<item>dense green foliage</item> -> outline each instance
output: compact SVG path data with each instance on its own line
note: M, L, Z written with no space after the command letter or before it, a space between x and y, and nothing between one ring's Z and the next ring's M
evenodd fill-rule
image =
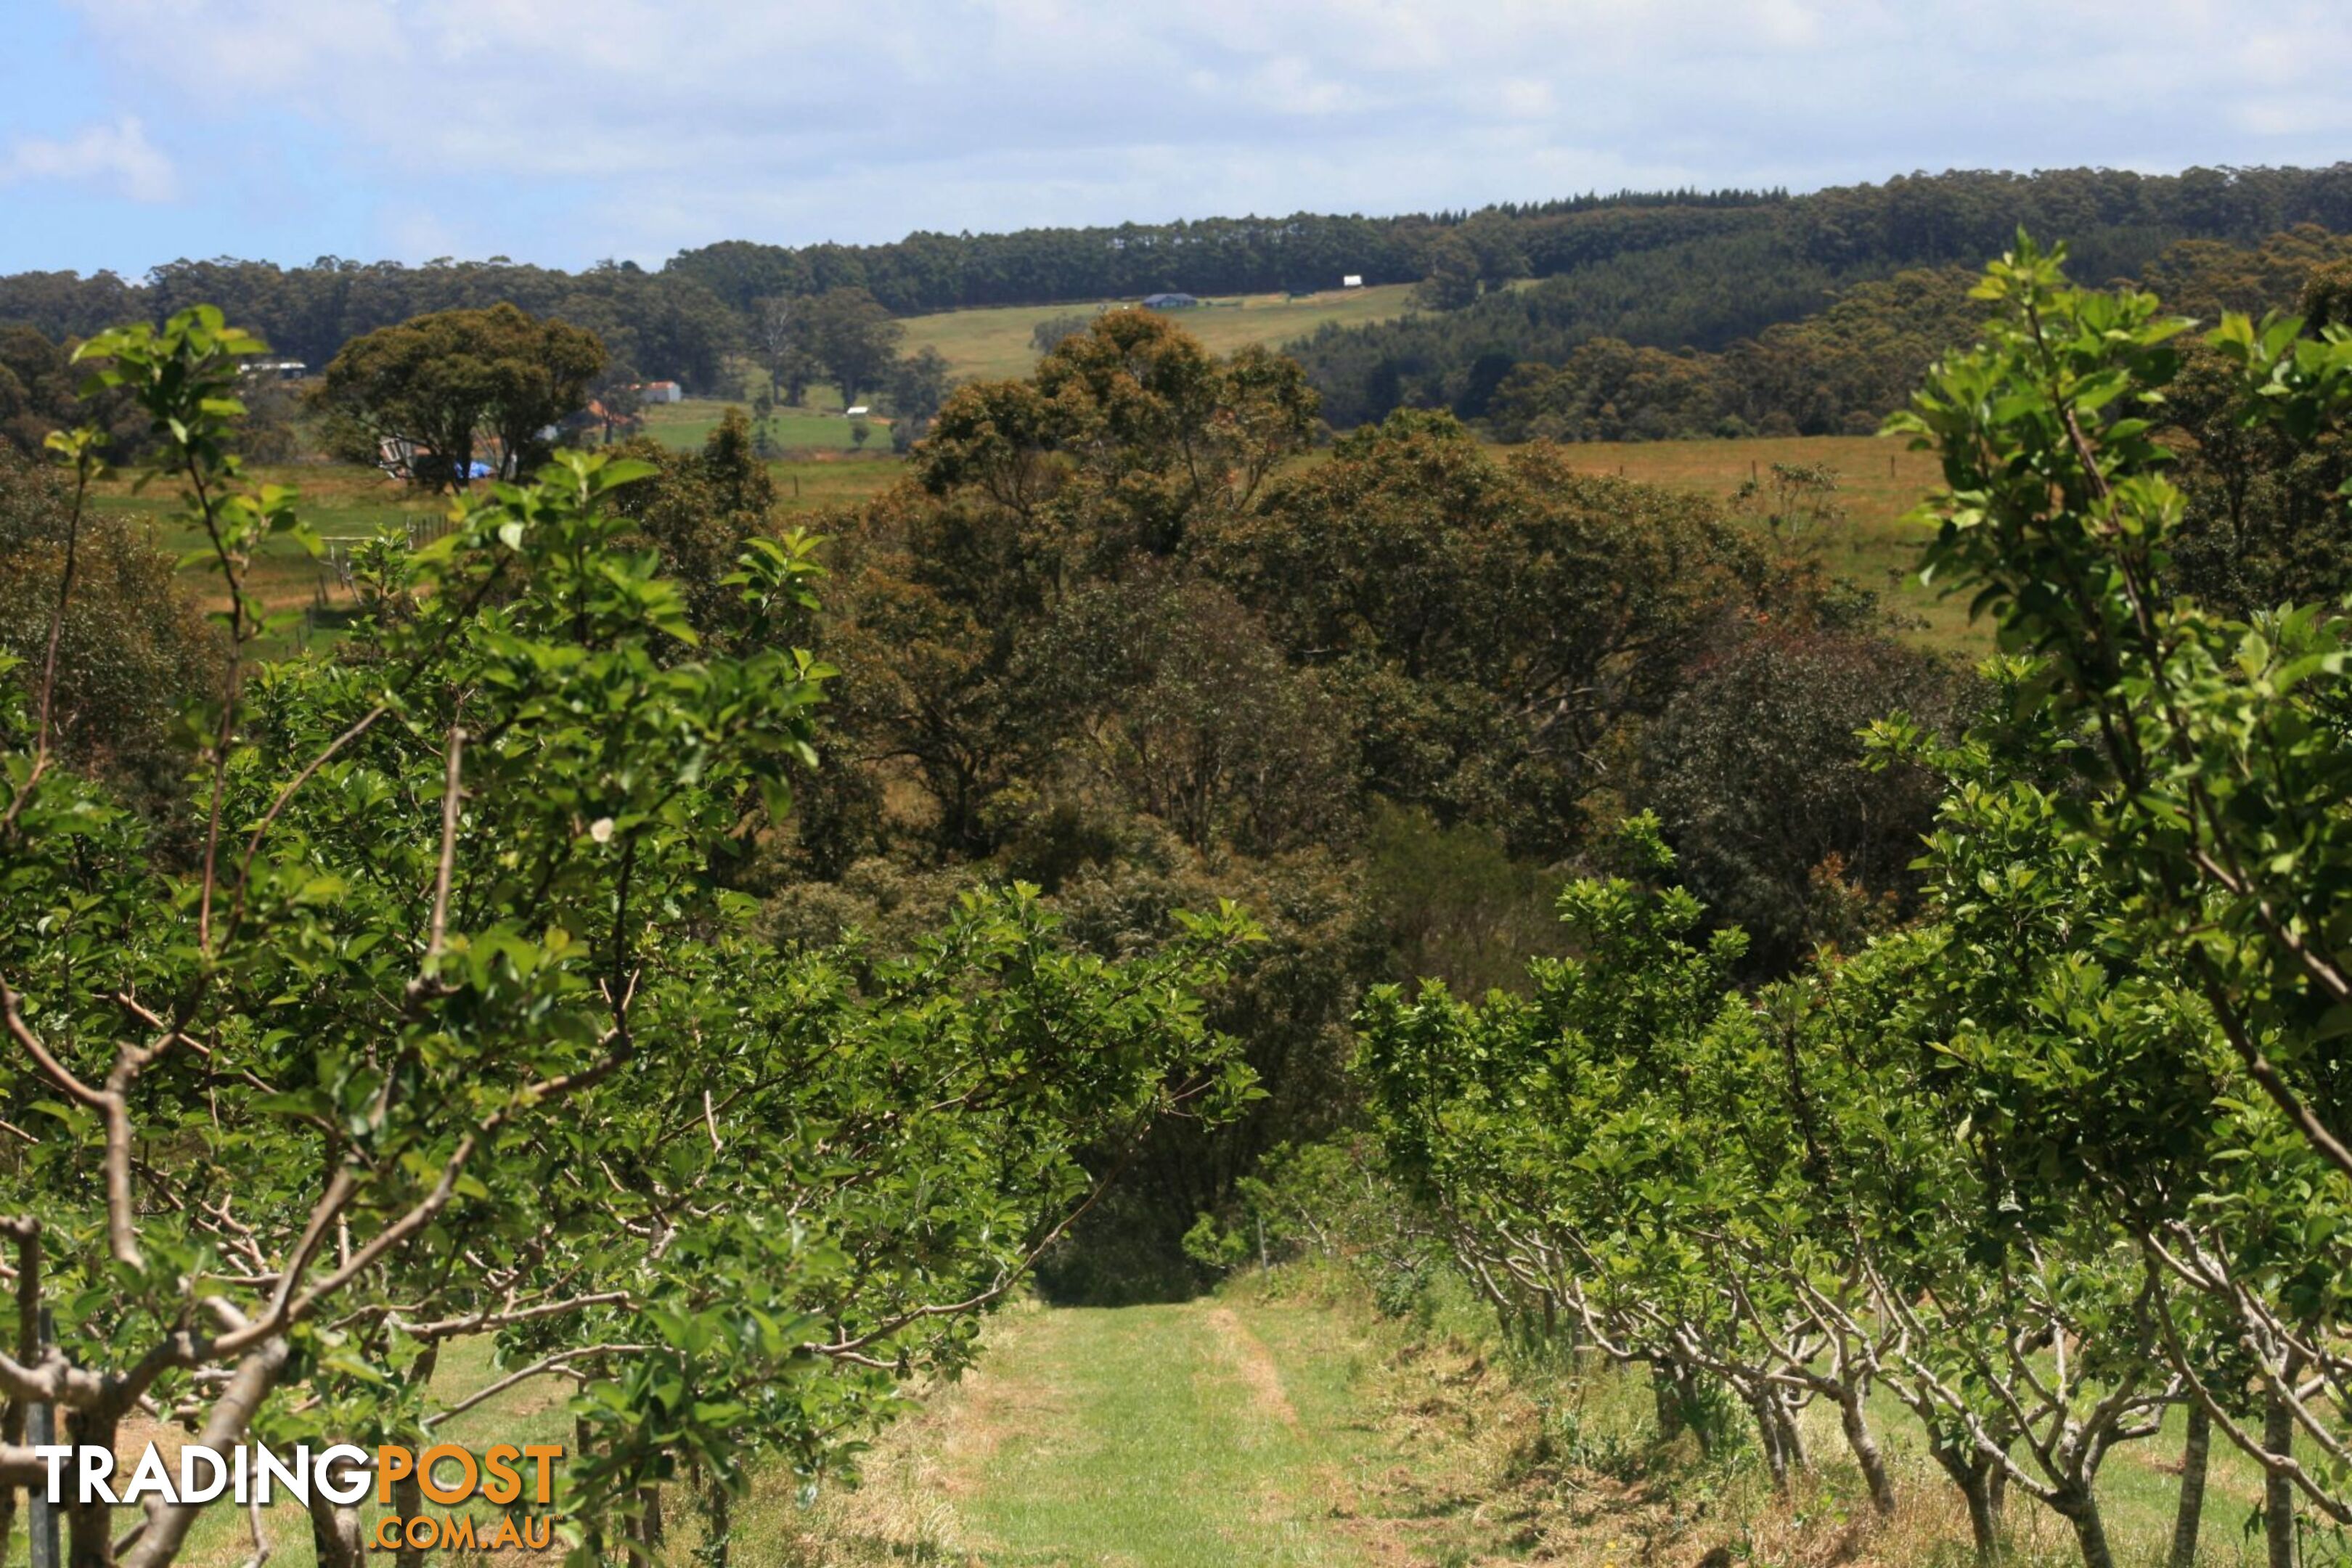
M1743 933L1706 935L1653 817L1626 827L1627 875L1578 880L1560 901L1573 956L1533 964L1528 995L1465 1003L1441 985L1375 993L1363 1014L1364 1058L1388 1158L1465 1271L1510 1320L1651 1368L1667 1405L1700 1420L1710 1386L1738 1399L1777 1479L1806 1461L1791 1407L1827 1399L1882 1512L1894 1507L1866 1399L1874 1387L1897 1395L1965 1500L1983 1554L1999 1548L2001 1479L2064 1519L2092 1568L2113 1563L2095 1482L2116 1445L2148 1438L2179 1404L2263 1466L2272 1563L2294 1562L2299 1522L2352 1521L2343 1236L2352 1193L2345 1054L2343 619L2352 607L2340 555L2322 602L2230 621L2183 590L2170 555L2187 508L2160 436L2177 382L2201 360L2208 422L2294 458L2333 446L2352 403L2352 329L2300 318L2226 316L2192 355L2151 294L2073 289L2053 260L2022 240L1977 290L1995 312L1980 347L1944 361L1900 423L1944 458L1929 570L1972 587L2000 625L2000 700L1958 747L1936 743L1907 716L1874 726L1880 761L1927 769L1942 787L1919 921L1831 950L1784 982L1752 992L1735 984ZM2184 1505L2173 1562L2193 1556L2200 1515Z
M831 745L793 840L753 870L794 931L820 938L845 919L887 931L975 870L1034 879L1088 937L1117 952L1140 942L1168 908L1223 894L1246 902L1270 935L1214 1016L1243 1045L1265 1095L1223 1132L1171 1124L1049 1276L1058 1289L1103 1299L1189 1289L1194 1273L1177 1245L1202 1212L1226 1213L1262 1152L1338 1127L1352 1107L1345 1021L1365 985L1429 964L1479 982L1512 979L1494 939L1539 938L1546 893L1662 758L1641 737L1666 721L1694 782L1676 797L1670 831L1744 877L1741 912L1789 934L1757 963L1785 963L1803 934L1911 888L1906 846L1927 829L1932 796L1894 777L1850 790L1832 759L1805 760L1822 734L1905 702L1939 718L1958 701L1952 670L1895 648L1865 596L1826 580L1794 534L1696 497L1574 473L1552 447L1497 456L1447 416L1403 414L1302 463L1315 405L1294 364L1255 349L1219 361L1162 316L1115 311L1058 342L1030 380L965 386L948 400L898 489L840 520L821 647L845 671ZM1775 724L1753 726L1749 695L1719 673L1765 647L1840 674ZM1807 826L1751 868L1758 826L1728 819L1761 757L1813 792ZM1745 756L1702 763L1710 734L1748 723Z
M348 343L328 365L317 395L332 447L350 461L385 465L424 489L464 486L479 452L487 455L497 478L513 479L536 469L550 454L543 433L584 406L588 390L607 364L606 348L593 333L559 320L538 321L509 303L485 309L444 310L380 330Z
M1634 340L1592 327L1597 306L1590 300L1514 293L1475 311L1326 333L1302 353L1337 419L1374 418L1398 404L1448 406L1465 419L1482 420L1502 439L1640 440L1717 436L1868 433L1897 407L1939 354L1974 341L1984 324L1984 306L1968 296L1973 273L1950 267L1910 269L1843 286L1719 350L1698 346L1678 329L1641 329ZM2224 311L2295 309L2314 279L2345 258L2345 241L2306 224L2248 246L2221 240L2187 240L2167 247L2145 266L2144 279L2162 296L2210 320ZM1638 296L1646 302L1670 297L1674 280L1647 279Z
M182 838L188 828L168 808L180 795L185 758L171 733L189 700L221 690L222 647L147 528L113 516L77 516L70 488L53 468L38 468L0 447L0 661L9 661L0 680L31 712L52 662L48 647L55 629L57 648L48 699L51 743L70 765L105 778L158 822L167 841Z
M159 854L154 826L76 763L77 709L115 674L67 662L119 647L79 627L82 549L82 493L100 463L95 431L55 439L75 479L42 674L6 688L0 758L0 1161L10 1196L0 1226L24 1320L0 1353L0 1500L41 1472L21 1440L27 1401L58 1405L69 1441L105 1444L144 1409L214 1444L413 1441L455 1409L431 1383L441 1345L457 1335L494 1335L506 1379L570 1379L577 1445L561 1509L579 1561L659 1534L649 1488L687 1479L723 1563L730 1504L764 1461L814 1479L845 1461L907 1379L967 1361L978 1315L1004 1296L1172 1110L1213 1126L1246 1093L1247 1074L1207 1020L1207 998L1253 931L1231 908L1169 915L1148 952L1108 958L1078 946L1027 887L968 893L928 934L886 954L840 941L790 952L763 939L756 904L723 880L737 838L772 831L812 752L828 668L796 645L815 605L809 541L760 529L719 574L731 604L697 603L667 567L697 568L714 546L674 520L730 477L715 456L632 515L611 505L646 466L566 452L528 482L489 485L425 549L391 535L360 563L371 613L339 655L254 665L265 626L245 588L253 552L273 532L307 537L290 491L246 486L235 449L236 361L260 346L205 309L94 339L89 355L152 419L155 479L173 484L221 583L226 670L183 721L188 851ZM200 1503L152 1509L122 1550L138 1565L172 1562ZM121 1522L94 1500L68 1510L74 1562L112 1563ZM357 1514L314 1493L313 1538L322 1564L357 1564ZM47 489L33 489L38 527L59 527ZM31 1309L54 1309L57 1342L42 1344Z
M1487 364L1488 419L1599 419L1746 384L1849 418L1892 394L1891 367L1935 363L1900 426L1943 459L1927 566L1995 617L2001 647L1976 682L1900 643L1869 595L1822 571L1834 476L1783 466L1723 504L1577 472L1548 440L1497 453L1447 411L1401 409L1314 452L1320 405L1300 365L1256 348L1219 358L1156 313L1113 311L1053 337L1033 375L950 392L892 491L793 533L740 416L691 454L639 445L464 501L448 541L362 562L370 616L345 651L256 670L241 574L266 531L300 530L286 494L243 489L226 446L239 340L209 313L101 338L87 354L141 408L225 579L227 668L191 724L184 785L128 810L40 677L14 670L5 850L7 1159L34 1206L7 1230L68 1300L67 1355L0 1359L0 1387L57 1394L95 1431L135 1381L185 1416L311 1435L415 1432L442 1339L490 1329L507 1363L580 1380L583 1540L643 1542L648 1489L699 1466L714 1525L754 1460L823 1473L912 1373L969 1358L976 1315L1034 1265L1053 1292L1105 1300L1177 1292L1256 1253L1350 1235L1401 1306L1443 1254L1524 1340L1648 1368L1664 1426L1753 1451L1784 1486L1810 1461L1797 1412L1829 1408L1876 1510L1897 1506L1878 1435L1895 1397L1993 1554L2017 1498L2063 1519L2092 1568L2109 1568L2100 1468L2179 1408L2263 1467L2269 1534L2352 1523L2352 926L2347 926L2346 427L2352 416L2352 286L2327 236L2289 229L2258 248L2176 246L2151 268L2218 309L2297 294L2304 311L2194 330L2140 290L2082 291L2025 241L1967 291L1943 271L1860 282L1823 313L1703 357L1587 341L1553 374ZM22 486L18 577L56 588L55 537L87 526L73 490ZM1535 265L1490 214L1454 237L1482 271ZM1638 208L1730 230L1800 203ZM138 637L66 622L77 659L139 653ZM352 1224L350 1262L311 1242L322 1211ZM264 1384L316 1401L243 1410L236 1390ZM86 481L95 435L57 443ZM227 1194L207 1168L262 1171Z

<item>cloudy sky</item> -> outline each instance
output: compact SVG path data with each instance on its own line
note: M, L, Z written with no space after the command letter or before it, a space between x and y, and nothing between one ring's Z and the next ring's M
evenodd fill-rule
M907 233L1312 209L1387 213L1661 184L1820 186L1919 169L2334 163L2352 154L2352 7L2333 0L0 0L0 268L143 269L178 256L506 257L572 267L610 256L652 263L715 239L878 241Z

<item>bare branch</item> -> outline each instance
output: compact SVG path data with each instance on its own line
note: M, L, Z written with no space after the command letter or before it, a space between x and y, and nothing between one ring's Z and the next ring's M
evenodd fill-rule
M527 1380L551 1373L570 1373L572 1363L616 1355L646 1353L652 1346L629 1343L607 1343L559 1352L494 1382L439 1413L420 1422L427 1430L484 1403Z

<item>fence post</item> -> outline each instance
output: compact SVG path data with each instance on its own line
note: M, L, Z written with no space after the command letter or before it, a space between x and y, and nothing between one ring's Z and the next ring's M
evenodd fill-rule
M30 1539L29 1568L59 1568L58 1508L50 1503L46 1486L37 1480L27 1485ZM26 1435L30 1445L37 1447L56 1443L55 1407L47 1403L32 1404L27 1410ZM38 1310L38 1347L42 1360L54 1342L54 1319L50 1309L45 1306Z

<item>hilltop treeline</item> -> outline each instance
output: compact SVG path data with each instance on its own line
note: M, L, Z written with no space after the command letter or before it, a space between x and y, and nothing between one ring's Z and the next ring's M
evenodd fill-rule
M2100 279L2135 277L2180 242L2198 240L2247 247L2303 224L2341 234L2352 218L2352 168L2192 172L2158 178L2104 171L2062 171L2026 175L1961 173L1829 190L1776 204L1712 216L1715 226L1677 233L1660 224L1553 273L1530 267L1531 285L1502 287L1513 275L1481 268L1481 295L1463 307L1352 328L1328 327L1297 349L1335 426L1378 418L1397 405L1452 405L1495 385L1497 363L1565 364L1580 346L1607 339L1646 349L1716 353L1822 310L1846 289L1908 269L1976 266L2005 247L2019 227L2068 234L2077 270ZM1916 374L1924 360L1886 378L1896 386Z
M595 331L616 360L650 374L708 388L719 383L724 357L741 339L744 325L735 313L692 278L675 271L649 272L630 263L605 264L576 273L509 262L363 263L329 256L303 268L232 259L181 260L155 268L137 285L105 271L85 279L69 272L36 272L0 277L0 324L25 324L58 342L84 338L128 321L158 321L197 303L215 303L233 318L250 323L276 353L320 368L353 338L432 312L513 303L534 316L551 316Z
M1778 192L1666 193L1383 218L1314 215L1022 232L992 236L917 234L893 246L791 247L735 241L680 253L664 270L693 277L738 310L758 299L863 286L897 312L1127 297L1163 289L1213 293L1331 288L1349 273L1373 283L1417 280L1432 273L1435 251L1461 239L1485 279L1553 279L1654 253L1741 283L1709 302L1641 290L1618 300L1588 293L1579 302L1651 327L1616 331L1631 340L1711 347L1816 307L1822 287L1907 266L1978 262L2000 248L2021 223L2077 237L2077 256L2105 270L2134 269L2176 238L2197 237L2248 241L2298 222L2352 226L2352 165L2326 170L2199 170L2165 177L2099 170L1916 175L1792 197Z
M1391 359L1375 364L1352 410L1346 383L1326 389L1327 406L1367 417L1402 404L1445 405L1504 439L1614 440L1868 433L1899 407L1936 358L1975 340L1984 323L1986 306L1969 296L1976 277L1965 268L1911 268L1839 289L1817 313L1771 325L1719 351L1660 347L1610 336L1525 344L1519 353L1488 347L1463 364L1406 376ZM2300 308L2311 279L2352 258L2352 243L2315 225L2302 225L2251 247L2216 240L2183 240L2141 268L2140 279L2200 319L2213 320L2226 309L2256 312ZM1414 319L1404 325L1453 352L1437 363L1461 358L1444 333L1483 330L1466 313Z
M2199 169L2167 177L2103 170L1924 174L1794 196L1777 192L1653 193L1390 217L1315 215L970 235L919 233L889 245L793 247L737 239L682 252L657 271L611 262L576 273L492 260L407 266L327 258L301 268L230 259L172 261L135 283L110 273L33 272L0 278L0 322L29 325L57 342L209 300L260 331L278 353L321 364L352 337L433 310L507 302L595 329L620 359L649 374L715 385L727 351L746 340L756 301L862 287L895 313L1130 297L1162 289L1209 294L1332 288L1348 274L1375 284L1445 277L1487 292L1465 310L1318 338L1307 359L1334 423L1352 424L1382 412L1381 396L1427 403L1485 353L1559 363L1578 343L1610 336L1641 346L1715 350L1818 310L1832 289L1910 268L1979 263L2022 225L2075 237L2077 260L2095 276L2136 271L2171 244L2191 237L2247 243L2301 222L2352 229L2352 164L2322 169Z

